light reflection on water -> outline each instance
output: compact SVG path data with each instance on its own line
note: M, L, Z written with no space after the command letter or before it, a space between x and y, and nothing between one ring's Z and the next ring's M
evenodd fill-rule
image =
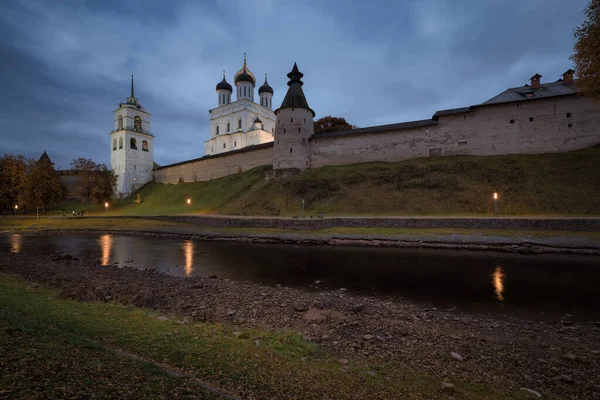
M194 244L192 241L188 240L183 243L183 247L185 259L184 269L186 277L187 276L191 276L192 273L194 269L193 267L194 251Z
M108 234L104 234L106 235L102 235L99 239L99 243L101 248L102 256L102 265L107 267L110 263L110 258L112 247L112 236Z
M24 237L20 234L13 234L10 236L11 250L11 251L15 253L20 253L21 249L23 238Z
M495 269L492 275L493 281L494 290L496 297L499 301L504 301L504 282L506 274L503 271L502 267L499 264Z

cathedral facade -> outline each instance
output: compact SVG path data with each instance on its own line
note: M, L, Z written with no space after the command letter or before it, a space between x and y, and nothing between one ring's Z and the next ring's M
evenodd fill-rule
M268 83L266 73L264 84L258 89L259 103L255 102L255 94L256 78L247 65L245 56L243 66L234 76L235 94L235 101L232 102L233 88L227 81L224 73L222 81L217 84L216 89L218 97L218 107L210 110L210 139L204 142L205 155L213 155L241 149L250 146L272 142L275 126L275 114L272 109L272 99L274 91Z

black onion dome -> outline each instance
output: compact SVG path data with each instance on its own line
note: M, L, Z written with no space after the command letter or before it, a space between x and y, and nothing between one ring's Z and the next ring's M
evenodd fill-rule
M234 79L234 84L238 85L237 84L242 81L249 82L254 86L256 84L256 80L252 72L248 69L245 57L244 59L244 64L241 70L240 70L235 74Z
M262 123L262 119L261 121L260 119L257 114L255 118L253 121L253 123Z
M232 87L226 80L224 76L223 79L223 80L216 85L216 91L222 90L226 90L230 92L233 92Z
M268 84L266 74L265 75L265 80L264 84L260 87L258 92L260 96L261 93L267 93L274 94L273 88Z

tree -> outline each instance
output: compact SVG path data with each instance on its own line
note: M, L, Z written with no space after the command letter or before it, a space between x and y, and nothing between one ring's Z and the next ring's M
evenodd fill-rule
M25 159L22 155L13 156L8 154L0 159L0 207L3 212L8 209L14 211L14 206L19 204L23 205L25 202L25 189L27 173L33 161Z
M26 179L25 189L26 201L28 205L38 208L42 208L42 212L45 214L47 206L56 204L63 200L66 194L66 189L50 161L41 158L39 161L33 164Z
M580 26L575 29L574 34L576 41L574 48L574 54L570 57L574 62L578 80L577 85L583 93L592 98L600 100L600 0L591 0L584 12L586 16L586 20Z
M314 122L314 133L327 132L333 132L340 131L349 130L357 128L357 127L348 123L345 118L339 117L325 116Z
M113 199L116 188L116 176L113 170L108 168L103 164L96 164L93 160L82 158L78 158L71 163L72 169L77 175L79 179L74 188L74 195L83 201L87 201L87 207L89 212L90 201L102 203Z

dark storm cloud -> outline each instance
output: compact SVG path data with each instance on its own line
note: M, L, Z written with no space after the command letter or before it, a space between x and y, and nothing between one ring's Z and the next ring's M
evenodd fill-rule
M431 117L436 110L471 105L487 100L506 88L522 85L536 72L544 75L543 81L555 81L570 65L574 28L582 22L586 0L569 1L529 0L493 0L476 2L468 0L372 1L368 2L326 1L227 0L162 2L151 1L8 0L0 3L0 57L2 64L0 75L0 151L37 157L46 149L57 164L65 169L75 157L87 157L109 163L109 133L113 126L112 111L128 96L130 73L136 74L136 96L152 116L151 128L155 138L155 160L162 165L203 155L203 141L208 139L208 110L216 106L214 87L225 68L230 83L247 51L249 65L261 85L265 72L275 90L274 105L279 105L287 89L285 75L296 61L305 76L305 93L317 116L330 115L344 116L353 124L365 126Z

